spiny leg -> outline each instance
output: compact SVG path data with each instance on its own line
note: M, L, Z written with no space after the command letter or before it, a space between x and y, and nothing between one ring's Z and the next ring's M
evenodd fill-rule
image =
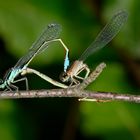
M85 67L86 73L86 74L84 78L84 79L87 78L90 72L90 70L87 66Z
M22 78L14 81L11 83L16 83L21 81L25 81L26 86L26 90L29 90L28 81L29 80L25 77Z
M18 87L12 84L8 85L6 85L6 89L3 91L13 91L12 88L15 89L16 93L18 91Z
M88 76L90 72L90 70L86 64L85 66L80 69L75 76L77 78L83 80L88 77ZM85 74L84 78L80 76L77 76L83 71L86 70L86 74Z
M80 83L77 79L73 78L71 78L71 82L69 86L72 87L74 87L80 84Z
M3 91L9 91L7 90L11 91L13 90L9 87L11 86L6 85L6 89Z
M16 86L12 84L9 85L9 87L13 88L17 93L19 91L17 86Z
M74 77L71 77L71 81L73 81L71 82L70 86L72 86L73 85L73 83L76 84L74 85L75 86L75 85L79 85L80 83L79 80L77 80L78 79L84 80L85 78L87 78L90 72L90 70L86 64L83 65L83 67L78 71ZM84 78L80 76L77 75L80 74L83 70L86 70L86 75L84 76ZM78 78L76 79L76 78Z

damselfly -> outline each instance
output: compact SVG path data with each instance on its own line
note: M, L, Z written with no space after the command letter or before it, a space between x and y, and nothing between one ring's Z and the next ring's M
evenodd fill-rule
M13 84L15 83L24 80L26 81L26 89L28 89L28 82L26 77L20 78L22 79L15 80L15 78L21 74L21 75L25 75L27 73L34 73L41 77L44 76L44 79L57 86L64 88L68 87L67 86L56 81L32 69L30 69L27 67L34 57L38 54L42 52L47 48L48 48L48 45L53 42L59 41L62 45L66 52L65 56L64 67L64 71L66 70L68 65L69 65L69 61L68 56L69 51L65 44L63 42L59 37L61 30L61 26L58 24L49 24L45 29L40 36L33 44L26 55L25 55L16 63L14 67L9 70L4 77L4 78L0 86L1 89L5 89L3 88L10 90L15 89L13 90L18 90L18 87Z
M86 59L89 56L97 51L101 49L106 45L115 37L122 27L126 21L128 16L127 12L123 10L124 11L120 11L111 18L111 19L102 30L98 35L95 40L96 41L92 42L90 46L86 49L78 60L74 61L72 65L70 66L66 72L64 71L60 76L61 81L66 82L70 82L72 86L74 84L79 84L78 78L79 79L84 80L89 75L90 71L90 70L86 64L84 63L83 63ZM84 70L86 70L86 74L85 74L84 78L80 76L77 76Z

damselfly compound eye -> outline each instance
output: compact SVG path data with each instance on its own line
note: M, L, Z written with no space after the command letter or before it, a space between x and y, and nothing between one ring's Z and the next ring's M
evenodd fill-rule
M62 72L60 75L60 80L63 82L68 82L70 79L69 75L65 72Z

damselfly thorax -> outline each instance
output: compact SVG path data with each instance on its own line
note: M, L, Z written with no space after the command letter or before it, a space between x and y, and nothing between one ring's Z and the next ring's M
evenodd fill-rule
M86 78L87 78L88 74L89 76L90 70L87 65L82 62L82 61L77 60L73 62L73 64L69 67L67 71L62 73L60 76L61 81L64 82L70 82L70 85L76 84L76 85L80 83L79 80L81 79L82 80ZM84 77L79 76L79 74L83 71L84 71L85 69L86 73Z

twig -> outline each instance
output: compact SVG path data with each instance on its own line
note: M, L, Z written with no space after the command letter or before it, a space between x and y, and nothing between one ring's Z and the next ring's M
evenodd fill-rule
M85 86L87 86L96 79L105 67L106 65L103 63L101 63L90 75L87 79L86 79L78 86L70 88L64 89L60 89L42 90L35 90L25 91L21 91L17 93L16 93L9 91L1 91L0 94L0 99L9 99L26 98L40 98L57 97L74 97L79 99L79 97L81 101L124 101L131 102L140 103L140 95L121 94L110 92L104 92L83 90L87 87Z
M0 95L0 99L9 99L26 98L40 98L57 97L71 97L91 99L95 99L101 101L99 100L120 101L126 101L131 102L140 103L140 95L139 95L121 94L109 92L99 92L84 90L77 90L73 88L68 88L70 89L61 89L43 90L39 90L23 91L19 92L21 93L5 92L1 92Z

